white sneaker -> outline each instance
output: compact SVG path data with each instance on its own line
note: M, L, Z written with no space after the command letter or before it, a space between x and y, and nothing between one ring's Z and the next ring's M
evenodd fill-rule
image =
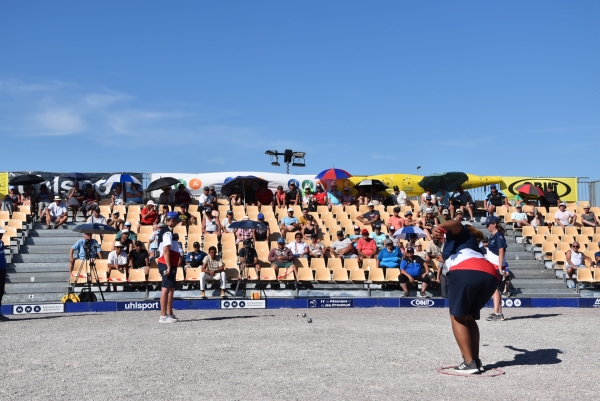
M169 321L169 316L161 316L159 319L159 323L173 323L173 321Z
M168 323L173 323L178 322L178 320L176 316L174 315L167 315L166 317L168 321Z

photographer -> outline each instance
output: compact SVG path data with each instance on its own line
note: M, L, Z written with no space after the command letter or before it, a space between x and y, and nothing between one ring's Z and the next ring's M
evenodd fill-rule
M73 271L76 259L80 261L94 259L101 259L101 247L95 239L92 239L92 235L88 233L83 233L83 239L78 240L70 249L70 271Z

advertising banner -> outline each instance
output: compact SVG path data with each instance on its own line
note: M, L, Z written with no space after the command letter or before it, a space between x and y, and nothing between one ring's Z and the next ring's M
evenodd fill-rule
M117 302L116 307L116 311L135 311L156 310L160 310L160 305L159 301L132 301L130 302Z
M413 299L409 298L400 298L400 307L406 307L429 308L441 308L446 307L446 299L417 298Z
M538 177L510 177L503 176L501 183L501 190L505 191L505 195L511 200L517 193L517 188L521 185L528 183L532 184L544 190L546 190L549 186L553 186L554 191L562 201L570 202L574 202L578 200L578 191L577 178L573 177L546 177L542 178Z
M310 308L351 308L354 306L353 303L354 300L351 298L346 299L334 298L328 298L324 299L313 299L309 301L308 306Z
M231 300L233 301L225 300L221 300L221 309L266 309L266 304L265 300Z
M35 305L31 304L23 305L13 305L13 314L31 314L54 313L64 313L64 304L43 304Z
M9 181L7 172L0 172L0 197L4 197L8 192L8 181Z

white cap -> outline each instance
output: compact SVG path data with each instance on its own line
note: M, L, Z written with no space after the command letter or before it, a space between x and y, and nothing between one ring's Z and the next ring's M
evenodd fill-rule
M448 209L443 209L442 214L444 215L449 214L449 213Z
M117 247L123 247L123 245L120 241L116 241L114 244L115 249Z
M128 229L123 229L121 232L122 234L127 233L127 234L131 231Z
M0 230L0 234L2 234L6 232L5 230L1 229Z
M374 206L375 205L372 201L368 203L368 206Z
M432 208L426 208L425 212L428 213L432 213L434 212Z
M154 200L148 200L147 205L157 205L152 201Z
M63 199L59 196L57 194L53 199L54 201L58 200L60 201Z
M391 229L389 230L395 230L395 227L393 226L388 227Z
M288 212L292 211L293 213L294 209L294 208L291 207L287 209Z
M561 206L565 206L566 208L567 204L564 202L562 202L558 205Z

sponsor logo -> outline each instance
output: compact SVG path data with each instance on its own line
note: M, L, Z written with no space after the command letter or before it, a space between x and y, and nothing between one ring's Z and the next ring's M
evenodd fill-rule
M221 301L221 309L266 309L266 300L241 300L239 301Z
M30 314L53 313L64 313L64 304L41 304L39 305L13 305L13 314Z
M528 183L538 187L543 190L545 190L549 187L552 186L558 197L562 198L566 196L572 192L571 186L566 183L562 181L551 179L545 179L540 180L532 179L521 179L510 184L507 189L511 194L516 195L515 188ZM559 188L561 191L559 194Z
M313 181L309 180L304 180L301 185L301 188L304 192L307 188L310 189L312 193L313 192L315 188Z
M509 299L505 300L501 300L503 301L501 303L503 307L521 307L522 303L521 300L517 299L513 300Z
M353 307L353 299L313 299L309 301L308 307L312 308L349 308Z
M413 299L412 301L411 299L410 305L416 307L430 307L434 306L435 302L433 300L429 299Z
M595 308L600 308L600 299L596 299L593 306Z
M300 187L299 181L295 179L290 179L287 184L288 188L290 188L291 183L294 183L297 189L301 188Z
M160 310L160 304L157 300L156 302L133 302L123 303L124 310Z
M189 182L189 186L192 190L196 190L200 189L202 185L202 181L200 179L196 178L192 178Z

